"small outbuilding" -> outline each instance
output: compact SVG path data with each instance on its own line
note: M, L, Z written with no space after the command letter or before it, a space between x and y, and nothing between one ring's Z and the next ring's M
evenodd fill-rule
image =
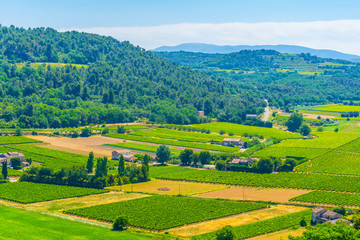
M114 150L112 153L112 160L119 160L121 155L123 155L125 160L126 161L131 162L133 159L133 154L132 156L131 151L125 149L123 150Z

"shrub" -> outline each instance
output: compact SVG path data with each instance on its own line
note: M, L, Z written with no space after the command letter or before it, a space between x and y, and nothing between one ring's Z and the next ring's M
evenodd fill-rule
M306 219L302 219L300 222L300 226L303 227L307 226L307 224L305 220Z
M125 229L128 225L128 218L127 218L123 216L119 216L118 219L117 217L113 223L113 230L116 231L120 231Z
M218 231L216 235L216 239L219 240L235 240L236 238L235 234L233 230L233 227L231 226L225 226L225 227L219 230Z

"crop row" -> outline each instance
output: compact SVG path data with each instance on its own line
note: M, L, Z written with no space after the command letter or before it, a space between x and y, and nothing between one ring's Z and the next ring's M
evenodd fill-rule
M310 161L304 163L296 167L296 171L304 172L325 173L341 174L348 175L360 175L360 153L352 153L340 151L332 151Z
M29 203L39 202L52 200L83 196L102 193L107 192L106 190L83 188L66 186L43 184L38 183L20 182L10 183L0 184L0 198L26 204Z
M337 205L356 206L360 206L360 196L359 194L347 193L329 192L323 191L314 191L309 193L292 198L290 201L306 202L310 203L333 204Z
M314 174L303 173L283 172L271 174L262 174L224 171L204 170L191 169L187 168L172 166L166 166L164 167L155 167L151 168L150 173L152 177L161 179L178 180L200 182L217 183L222 184L247 186L281 188L309 189L318 190L323 190L349 192L360 192L360 177L345 176Z
M246 133L250 135L255 135L262 136L266 138L274 137L282 139L288 139L303 138L301 135L288 132L284 131L280 129L251 126L237 124L231 123L217 122L213 122L215 123L209 123L193 125L191 126L198 128L202 129L202 128L210 130L212 132L219 132L222 130L226 132L227 133L233 133L233 134L241 136Z
M277 231L299 225L300 222L303 218L309 225L311 217L311 210L306 210L304 211L290 214L270 219L236 227L233 228L237 240L238 239L245 239L260 235L271 233ZM216 239L216 232L212 232L204 234L195 236L191 239L196 240L211 240Z
M154 137L168 139L173 139L181 141L198 142L202 142L204 143L212 141L210 140L221 142L225 137L225 136L213 134L209 134L193 132L182 131L166 129L162 128L159 128L155 130L145 131L138 131L130 133L131 135L135 135L147 137Z
M283 158L288 157L304 157L310 159L320 156L328 152L329 150L330 149L318 148L301 148L287 147L289 148L281 147L277 147L271 146L269 147L261 150L252 155L255 157L266 157L270 156Z
M133 135L125 134L109 134L105 136L111 137L136 141L147 142L152 143L169 145L178 146L184 147L201 149L213 151L232 152L238 152L239 150L238 148L215 145L202 143L188 142L184 141L180 141L165 139L146 137Z
M74 214L80 216L111 222L121 215L126 216L129 220L129 225L146 229L161 230L183 225L222 217L241 213L266 207L266 204L260 203L237 202L235 201L208 199L199 198L166 196L155 195L155 196L120 202L77 209L67 211L67 213Z

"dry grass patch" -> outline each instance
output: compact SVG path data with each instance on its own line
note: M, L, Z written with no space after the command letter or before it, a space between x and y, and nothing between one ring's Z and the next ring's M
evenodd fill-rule
M120 186L116 186L105 188L107 189L120 191L152 193L164 195L179 195L179 193L182 195L191 195L203 193L213 191L215 191L228 188L224 185L220 185L203 183L176 181L162 180L152 179L151 181L142 183L130 184Z
M302 236L302 233L306 230L303 228L299 228L295 230L293 229L288 229L272 233L251 238L247 239L248 240L271 240L288 239L289 234L290 235L295 236Z
M230 188L221 190L213 192L205 193L197 195L198 197L211 198L219 198L235 200L242 200L261 201L284 202L288 202L290 199L298 196L304 194L311 192L307 190L285 189L258 188L238 187L232 187Z
M228 225L230 225L234 227L244 225L277 217L292 213L298 212L308 209L304 207L291 206L281 205L277 205L270 208L259 210L231 216L213 220L197 223L167 230L171 234L181 237L191 237L193 236L211 232L216 231Z
M86 138L75 138L59 137L37 136L28 136L31 138L45 142L50 144L41 145L41 147L75 153L77 154L88 155L93 150L95 157L101 157L106 156L111 157L112 151L117 148L106 147L101 145L106 144L111 144L116 143L123 142L123 140L119 139L101 136L93 136Z
M26 205L26 208L38 211L50 211L54 212L68 210L78 208L88 207L98 205L111 203L130 200L138 198L142 198L150 195L135 193L111 192L106 193L81 197L65 199L38 203L30 204Z

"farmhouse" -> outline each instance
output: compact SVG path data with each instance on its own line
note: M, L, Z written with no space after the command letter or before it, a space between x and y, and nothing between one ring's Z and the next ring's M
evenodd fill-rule
M249 167L253 165L254 162L260 160L256 158L250 158L240 157L242 158L237 158L233 159L227 163L226 168L226 170L229 170L231 165L241 165Z
M13 158L18 158L23 162L25 161L25 157L22 153L14 152L9 152L7 153L0 153L0 161L1 165L6 160L8 164L12 163L9 161Z
M238 138L224 138L223 140L223 144L224 146L228 146L232 145L238 147L242 147L243 145L243 140Z
M343 217L341 214L319 207L318 207L312 211L312 223L315 224L330 222L330 223L335 224L337 220L341 219Z
M125 160L126 161L130 161L128 162L132 161L133 157L130 151L128 150L116 150L112 152L112 160L119 160L121 155L123 155Z

